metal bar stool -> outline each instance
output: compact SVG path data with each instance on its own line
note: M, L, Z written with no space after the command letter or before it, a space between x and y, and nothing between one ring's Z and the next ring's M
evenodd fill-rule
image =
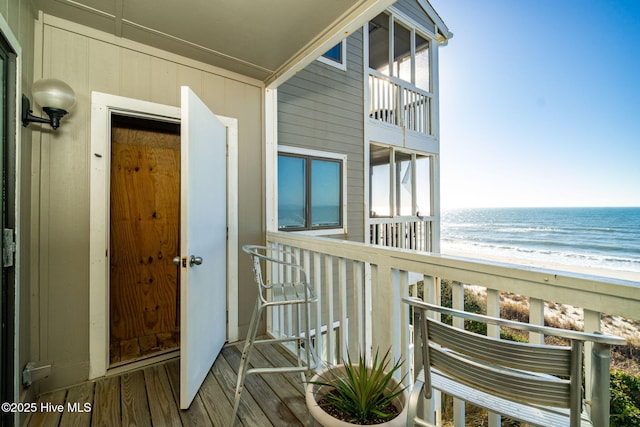
M310 341L310 304L316 302L317 298L311 285L307 280L306 273L291 251L281 248L251 245L245 245L242 249L251 256L254 274L254 278L258 288L258 295L246 339L239 368L233 413L229 425L234 426L246 375L254 373L300 372L309 378L315 368L317 357ZM254 344L295 342L298 359L298 366L273 367L247 369ZM297 334L286 337L257 340L255 339L262 312L266 307L289 306L296 310L296 315L292 320L297 326ZM261 264L270 266L274 283L264 283ZM303 313L300 317L300 308Z

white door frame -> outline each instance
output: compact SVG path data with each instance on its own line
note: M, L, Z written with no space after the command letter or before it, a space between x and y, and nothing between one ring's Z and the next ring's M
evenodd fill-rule
M89 379L94 379L106 375L109 365L109 221L111 130L111 114L115 112L129 116L173 122L180 122L181 108L96 92L92 92L91 135L90 210L90 260L89 293ZM238 126L237 119L218 116L227 129L227 157L228 166L227 187L227 220L228 224L227 257L227 341L236 341L238 337L238 219L237 215L238 199Z

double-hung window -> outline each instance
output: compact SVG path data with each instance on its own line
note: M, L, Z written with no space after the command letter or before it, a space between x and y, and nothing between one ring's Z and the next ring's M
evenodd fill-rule
M280 147L278 157L278 229L285 231L313 231L334 233L339 229L344 229L346 212L344 208L345 192L345 183L346 155L320 152L315 150L300 149L291 147Z

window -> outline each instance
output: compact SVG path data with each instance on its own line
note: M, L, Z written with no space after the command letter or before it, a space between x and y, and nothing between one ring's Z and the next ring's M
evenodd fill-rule
M278 156L278 229L287 231L310 230L333 230L343 228L345 214L343 205L344 195L344 179L346 156L309 150L286 147L281 147Z
M333 66L342 70L346 70L346 38L339 43L334 46L318 58L319 61L329 65Z
M373 69L386 76L392 76L408 82L425 91L430 92L430 61L429 57L430 37L427 36L428 32L424 30L424 34L419 33L417 29L406 23L396 14L381 13L369 22L369 68Z
M431 178L431 158L425 155L376 144L370 144L370 217L416 216L431 216L432 191Z

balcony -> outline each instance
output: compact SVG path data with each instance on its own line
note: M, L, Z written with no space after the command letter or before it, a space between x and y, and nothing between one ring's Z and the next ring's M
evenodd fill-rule
M370 68L369 73L369 111L370 123L380 123L397 127L425 136L433 134L432 104L434 96L430 93L419 89L410 83L395 77L391 77Z
M532 325L544 325L545 315L551 314L553 308L562 304L583 313L580 322L585 331L602 331L603 319L611 316L640 321L640 283L628 281L454 257L435 255L423 252L321 238L316 238L279 232L267 233L267 244L280 246L293 250L305 267L318 295L318 305L312 314L312 330L322 332L315 335L316 347L327 362L338 362L350 351L352 355L362 351L369 356L373 350L391 348L395 358L402 358L408 361L404 367L406 373L412 369L412 355L411 328L408 309L401 301L404 296L419 295L426 301L437 304L441 302L441 284L445 279L451 286L453 308L463 310L465 287L484 295L486 299L486 314L499 318L501 306L521 301ZM268 333L277 336L287 336L291 326L297 322L288 311L281 311L268 318ZM456 402L454 425L464 425L464 404ZM392 235L406 236L407 224L396 225ZM587 357L585 361L586 381L590 381L591 364L596 362ZM542 342L544 336L529 334L529 342ZM492 426L499 425L496 417L491 416ZM403 237L405 247L412 247ZM271 272L276 276L287 272Z
M312 314L312 337L321 357L328 363L338 363L348 352L369 354L377 349L391 348L394 357L408 360L403 366L405 372L411 371L413 351L408 307L400 301L405 296L418 294L418 287L410 278L420 277L423 300L439 303L442 280L450 283L454 308L464 310L464 289L469 286L486 296L488 314L499 318L501 306L516 299L525 300L531 324L541 325L553 306L564 303L583 311L582 323L585 331L600 331L604 316L619 316L640 322L640 284L635 282L430 254L422 252L281 232L269 232L266 244L292 249L306 269L318 295L318 303ZM91 413L37 413L28 418L25 425L113 425L137 420L142 425L225 425L232 411L232 404L241 346L236 342L224 348L189 410L179 411L177 397L179 376L177 359L157 365L42 395L38 402L67 405L77 402L93 404ZM277 375L249 376L238 416L248 426L306 425L308 421L299 374ZM268 334L282 337L290 335L298 320L289 308L271 313L267 319ZM284 349L261 346L254 363L284 363L293 359ZM464 406L457 402L459 410L454 411L454 425L464 425ZM281 270L268 273L273 280L288 272ZM541 342L544 337L531 334L528 340ZM590 360L586 359L585 371L589 382ZM490 417L491 426L498 426L499 420Z

